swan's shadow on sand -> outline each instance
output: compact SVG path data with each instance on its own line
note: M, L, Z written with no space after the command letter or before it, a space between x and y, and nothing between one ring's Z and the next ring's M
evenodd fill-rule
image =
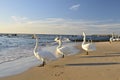
M66 66L98 66L111 65L119 65L120 63L118 62L100 62L98 63L95 62L91 63L76 63L70 64L66 64ZM105 53L105 55L99 55L93 56L95 55L85 56L80 56L80 58L95 58L108 57L120 57L120 53Z
M104 53L107 55L103 55L91 56L92 55L88 56L80 56L80 58L91 58L104 57L119 57L120 55L120 53Z
M115 62L111 62L109 63L80 63L70 64L66 64L66 66L97 66L110 65L116 65L120 64L120 63Z

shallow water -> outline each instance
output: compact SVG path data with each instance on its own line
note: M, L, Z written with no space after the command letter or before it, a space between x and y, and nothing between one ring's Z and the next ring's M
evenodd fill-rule
M17 74L29 69L30 68L34 66L36 66L42 64L42 62L36 59L36 58L33 53L33 49L35 44L35 40L33 39L17 38L12 38L0 37L0 77L3 77ZM42 50L51 52L53 56L54 55L56 58L60 58L56 55L55 50L56 52L57 43L55 42L48 42L50 43L45 44L47 43L40 43L39 47L40 48L42 48ZM51 54L42 54L41 52L41 56L49 58L49 61L48 62L52 61L53 59L51 56ZM77 44L74 43L72 42L66 42L65 41L64 46L71 47ZM40 46L41 44L43 45L41 46Z

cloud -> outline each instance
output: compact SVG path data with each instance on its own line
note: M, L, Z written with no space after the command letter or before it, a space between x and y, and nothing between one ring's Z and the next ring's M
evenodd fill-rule
M74 4L76 5L73 5L68 9L73 10L78 10L80 6L80 4Z
M74 34L81 35L84 30L87 34L104 34L109 33L109 34L113 32L119 33L120 29L119 27L120 25L119 21L118 23L114 23L114 21L110 20L91 20L73 19L56 18L49 18L41 19L37 20L39 19L34 20L24 17L22 17L12 16L12 18L14 22L10 24L2 24L2 26L6 26L8 27L4 27L4 31L2 27L0 27L0 32L7 31L7 33L10 32L14 32L18 33L16 32L23 33L32 33L49 34ZM18 24L19 23L21 24Z
M16 16L11 16L12 19L17 23L22 23L26 22L27 18L25 17L18 16L20 17Z

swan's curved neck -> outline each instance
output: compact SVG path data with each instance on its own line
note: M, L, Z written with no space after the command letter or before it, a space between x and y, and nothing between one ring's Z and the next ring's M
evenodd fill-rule
M38 38L36 36L36 44L34 48L34 53L36 53L38 48Z
M111 38L114 38L114 33L113 33Z
M62 46L62 40L60 40L62 39L58 40L58 44L59 44L57 48L61 48Z
M84 33L83 37L83 41L82 43L83 45L86 41L86 35Z

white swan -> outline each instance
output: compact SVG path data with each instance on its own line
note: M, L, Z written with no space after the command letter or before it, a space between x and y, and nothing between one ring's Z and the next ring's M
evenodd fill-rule
M120 41L120 38L118 34L116 40L116 41Z
M88 52L91 51L97 50L96 49L95 44L91 43L93 42L89 43L86 43L86 35L84 31L83 34L83 38L82 47L87 53L88 56Z
M34 33L34 38L36 38L36 43L35 47L33 51L34 52L34 56L39 60L42 61L42 65L39 66L44 66L45 65L47 60L49 61L50 60L56 59L54 55L51 55L53 54L47 51L42 51L41 48L38 52L38 39L36 35ZM41 55L42 55L42 56L41 57Z
M116 40L114 37L114 33L113 33L111 38L109 39L110 43L111 43Z
M64 57L64 55L62 47L62 42L58 36L56 39L55 37L55 41L59 44L56 49L56 54L58 54L59 56L59 53L62 57L63 59Z
M61 38L57 37L56 39L55 37L55 41L59 44L57 48L56 47L56 52L57 54L61 54L64 59L64 55L68 55L75 54L81 51L79 51L79 50L74 47L70 46L71 47L64 47L62 46L62 42Z
M113 41L113 33L111 38L110 36L109 42L110 41L111 44Z

